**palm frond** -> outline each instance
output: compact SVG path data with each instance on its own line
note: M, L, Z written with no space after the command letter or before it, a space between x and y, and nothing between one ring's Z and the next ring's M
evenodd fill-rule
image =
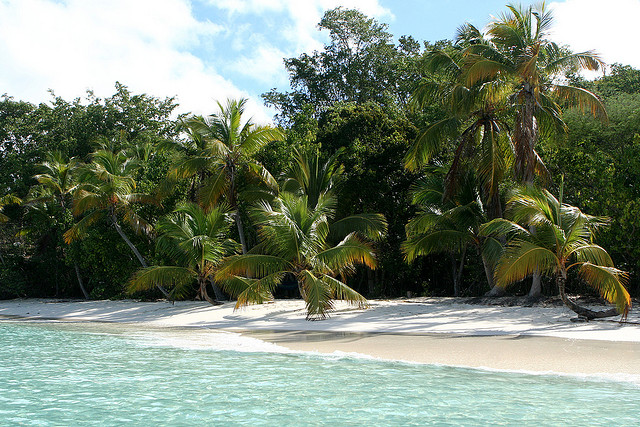
M147 290L151 289L157 286L172 288L181 288L194 282L197 276L196 272L188 268L173 266L150 266L152 267L142 268L136 272L129 281L127 287L129 293L133 292Z
M277 256L247 253L243 255L234 255L229 257L223 261L215 275L215 280L221 282L229 277L239 275L248 275L254 277L264 277L279 272L283 272L290 271L292 266L289 261Z
M584 262L579 269L579 276L588 284L597 290L606 300L615 304L618 311L625 319L632 305L630 296L624 285L628 280L628 273L613 267L609 267L597 265L588 262Z
M357 264L363 264L374 270L376 266L376 259L372 248L368 245L360 240L352 233L344 238L342 241L335 246L324 250L320 252L311 260L313 265L321 271L331 274L336 275L344 269Z
M425 165L440 151L443 141L457 135L460 124L458 118L447 118L438 121L432 124L419 134L419 136L409 149L405 157L405 166L409 171L414 171Z
M604 106L595 94L585 89L566 85L554 85L554 93L558 98L583 111L588 111L595 117L605 122L609 120Z
M322 275L320 280L323 280L328 284L335 299L347 301L351 304L358 306L358 308L367 308L369 305L367 299L359 293L351 288L341 281L330 276L326 275Z
M598 266L609 267L614 267L613 261L608 253L603 248L598 245L592 244L587 245L582 245L573 249L568 253L567 257L573 254L576 256L576 261L580 263L587 262Z
M302 283L303 295L306 304L307 314L307 320L322 320L328 317L328 311L333 308L332 293L332 286L320 277L316 277L310 270L302 270L298 276Z
M99 210L91 213L83 218L75 224L68 230L63 235L65 243L69 244L76 240L82 239L86 233L86 231L89 227L97 222L102 219L105 215L104 211Z
M379 241L386 235L387 229L387 222L385 218L382 214L370 213L363 213L350 216L334 222L330 226L330 232L329 237L337 239L341 239L352 233L356 233L365 238L375 241Z
M504 287L524 279L536 272L543 274L549 274L554 273L558 264L558 260L555 254L547 248L541 247L527 241L515 239L508 245L503 254L496 267L495 276L497 285Z
M238 276L231 276L220 282L224 290L237 299L235 309L252 304L261 304L273 300L273 292L277 286L282 280L285 274L281 272L277 272L259 279L255 279Z

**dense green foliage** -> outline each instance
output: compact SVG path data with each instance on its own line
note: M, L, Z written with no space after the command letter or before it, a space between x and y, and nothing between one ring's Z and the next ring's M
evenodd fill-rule
M171 297L208 299L207 285L222 299L218 285L241 304L257 302L286 293L306 298L310 318L324 318L335 297L363 304L363 297L422 295L480 295L507 279L492 273L509 237L482 235L482 223L504 216L505 196L517 182L544 184L555 194L564 176L564 202L597 217L611 217L610 226L598 230L597 240L612 256L606 267L628 271L631 296L640 290L640 71L618 63L596 81L584 81L576 71L601 65L592 53L575 54L545 40L546 24L538 28L528 8L509 10L524 24L510 36L508 22L494 21L486 37L470 25L462 26L457 40L421 44L407 36L394 42L385 25L357 11L339 8L327 12L318 27L329 32L329 42L322 50L283 60L292 84L288 92L275 88L263 96L266 104L276 107L279 128L255 125L243 118L245 100L221 100L208 117L176 117L174 100L134 94L117 82L115 95L101 100L93 95L71 101L56 97L37 105L0 97L0 298L28 296L114 298L130 295L153 298L163 295L154 285L175 289ZM528 70L517 62L524 59L508 43L539 49ZM381 232L375 239L360 228L374 217ZM568 275L570 289L591 292L580 277ZM556 294L556 283L545 281L544 293ZM529 286L522 281L510 289L523 293ZM534 171L550 179L533 180ZM609 120L602 120L601 100Z

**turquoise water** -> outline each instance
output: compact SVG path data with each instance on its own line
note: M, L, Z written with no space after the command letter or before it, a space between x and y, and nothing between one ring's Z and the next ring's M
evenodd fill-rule
M640 418L640 386L632 383L566 377L493 372L468 369L280 352L278 347L233 334L201 331L150 330L142 332L124 326L12 322L0 322L0 425L222 425L329 425L334 426L459 425L638 425Z

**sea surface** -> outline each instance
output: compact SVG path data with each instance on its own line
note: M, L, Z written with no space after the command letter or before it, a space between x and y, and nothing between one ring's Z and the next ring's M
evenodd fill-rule
M145 329L125 325L11 321L0 321L0 425L36 425L40 426L109 425L147 426L166 425L336 426L463 425L591 425L640 425L640 386L635 382L551 375L534 375L383 361L337 354L330 356L288 351L280 347L237 334L205 330Z

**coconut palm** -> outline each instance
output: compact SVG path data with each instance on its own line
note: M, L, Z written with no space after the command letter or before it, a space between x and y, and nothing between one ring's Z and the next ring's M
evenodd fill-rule
M504 287L524 279L537 271L544 275L554 277L561 297L566 306L578 314L590 319L621 314L625 318L631 306L630 297L624 285L628 278L627 273L615 268L609 254L601 247L593 243L594 233L608 222L605 218L587 215L575 207L562 203L562 196L559 201L548 191L529 188L517 191L508 204L506 214L510 219L495 219L483 226L482 231L484 235L500 234L509 235L511 239L496 266L495 275L496 285ZM577 270L577 275L586 283L598 291L606 300L615 304L617 308L600 312L596 312L581 306L569 299L566 293L566 283L569 270ZM533 225L535 232L529 231Z
M187 203L177 207L172 214L160 220L156 227L159 234L157 245L158 252L164 254L177 265L153 266L141 269L133 276L129 283L129 291L136 291L149 289L155 286L173 287L172 295L177 296L186 293L195 280L198 285L198 297L213 304L220 304L209 296L207 290L208 281L217 290L213 278L213 273L224 257L237 252L239 248L236 242L227 238L232 221L225 206L218 206L206 212L198 205Z
M233 210L243 253L247 251L244 229L239 210L240 174L246 173L274 188L278 187L276 181L264 167L253 159L254 155L269 142L282 138L280 130L267 126L259 126L248 120L243 122L243 116L247 99L239 100L228 100L225 106L218 102L219 112L206 118L195 117L184 122L193 137L197 154L184 158L170 174L177 179L199 176L200 188L198 194L198 201L206 209L213 207L220 197L224 196L227 202Z
M560 79L565 71L597 70L604 66L598 55L592 51L570 53L547 38L553 23L553 16L544 3L528 7L508 5L508 11L488 25L487 37L477 36L475 42L464 48L465 74L466 84L472 86L478 83L498 79L511 83L510 103L515 108L516 116L512 137L515 153L514 166L517 177L524 183L532 183L540 161L535 149L539 134L539 125L551 129L567 129L561 119L562 105L573 106L589 111L595 116L606 120L606 111L596 96L587 90L560 83Z
M43 172L34 176L39 184L30 190L30 200L28 201L30 214L44 218L49 216L49 211L46 205L53 203L62 210L63 224L65 228L69 225L69 220L73 194L77 188L77 184L74 176L78 169L79 164L75 158L68 160L58 150L47 153L44 163L39 164ZM74 268L79 286L85 298L89 300L89 295L84 286L78 264L74 261Z
M413 202L418 208L418 214L409 221L406 227L407 238L402 247L406 260L412 263L417 257L438 253L449 253L452 260L454 295L459 296L463 269L468 248L474 246L482 260L489 286L493 287L493 267L496 257L501 251L501 243L492 236L482 236L479 232L481 225L487 221L487 215L473 176L469 173L462 179L461 185L455 197L444 198L444 185L442 175L435 171L419 180L412 187ZM455 254L460 254L460 261L456 261Z
M147 263L133 243L128 238L120 225L119 220L120 216L128 223L135 232L150 233L152 228L148 223L135 212L133 205L141 203L152 204L157 204L157 200L149 195L135 192L136 188L136 183L133 177L138 167L137 162L129 157L124 151L114 152L102 149L95 152L91 155L92 162L84 168L79 179L80 184L74 195L73 215L78 216L85 215L64 234L65 243L69 243L82 237L86 230L99 221L105 219L110 222L135 255L143 267L147 267ZM169 298L169 293L159 285L158 288L165 296Z
M251 212L258 226L260 243L245 255L233 256L223 263L215 276L228 292L237 297L237 307L253 303L261 303L273 298L272 292L288 273L297 280L301 296L305 300L308 320L325 319L335 299L345 300L360 307L366 306L366 299L343 281L355 268L356 264L363 264L373 269L377 265L373 249L365 240L363 231L351 231L335 244L331 243L332 238L343 234L346 228L358 221L354 219L343 222L336 227L332 227L336 206L336 198L331 195L320 195L314 207L310 202L308 196L283 192L271 204L263 201ZM381 236L386 231L386 223L379 214L375 222L370 218L352 229L357 230L368 230L367 234Z
M310 207L315 207L320 197L329 195L334 193L341 182L345 167L337 162L337 157L341 154L342 150L340 150L324 162L317 153L315 155L308 152L302 152L295 148L293 154L294 159L285 174L281 187L282 191L302 195L306 195Z
M446 140L454 141L455 145L454 155L445 180L445 197L451 197L455 193L461 178L470 170L476 174L481 183L481 195L492 217L501 217L501 209L498 186L502 182L510 164L511 154L510 137L506 120L504 95L505 85L499 78L477 82L467 87L464 77L462 47L470 42L473 27L467 26L460 29L456 45L447 49L435 49L427 54L425 58L424 67L429 76L422 79L412 97L413 104L419 107L438 104L447 111L446 117L431 124L421 131L405 157L405 167L412 171L420 169L441 152L443 144Z

